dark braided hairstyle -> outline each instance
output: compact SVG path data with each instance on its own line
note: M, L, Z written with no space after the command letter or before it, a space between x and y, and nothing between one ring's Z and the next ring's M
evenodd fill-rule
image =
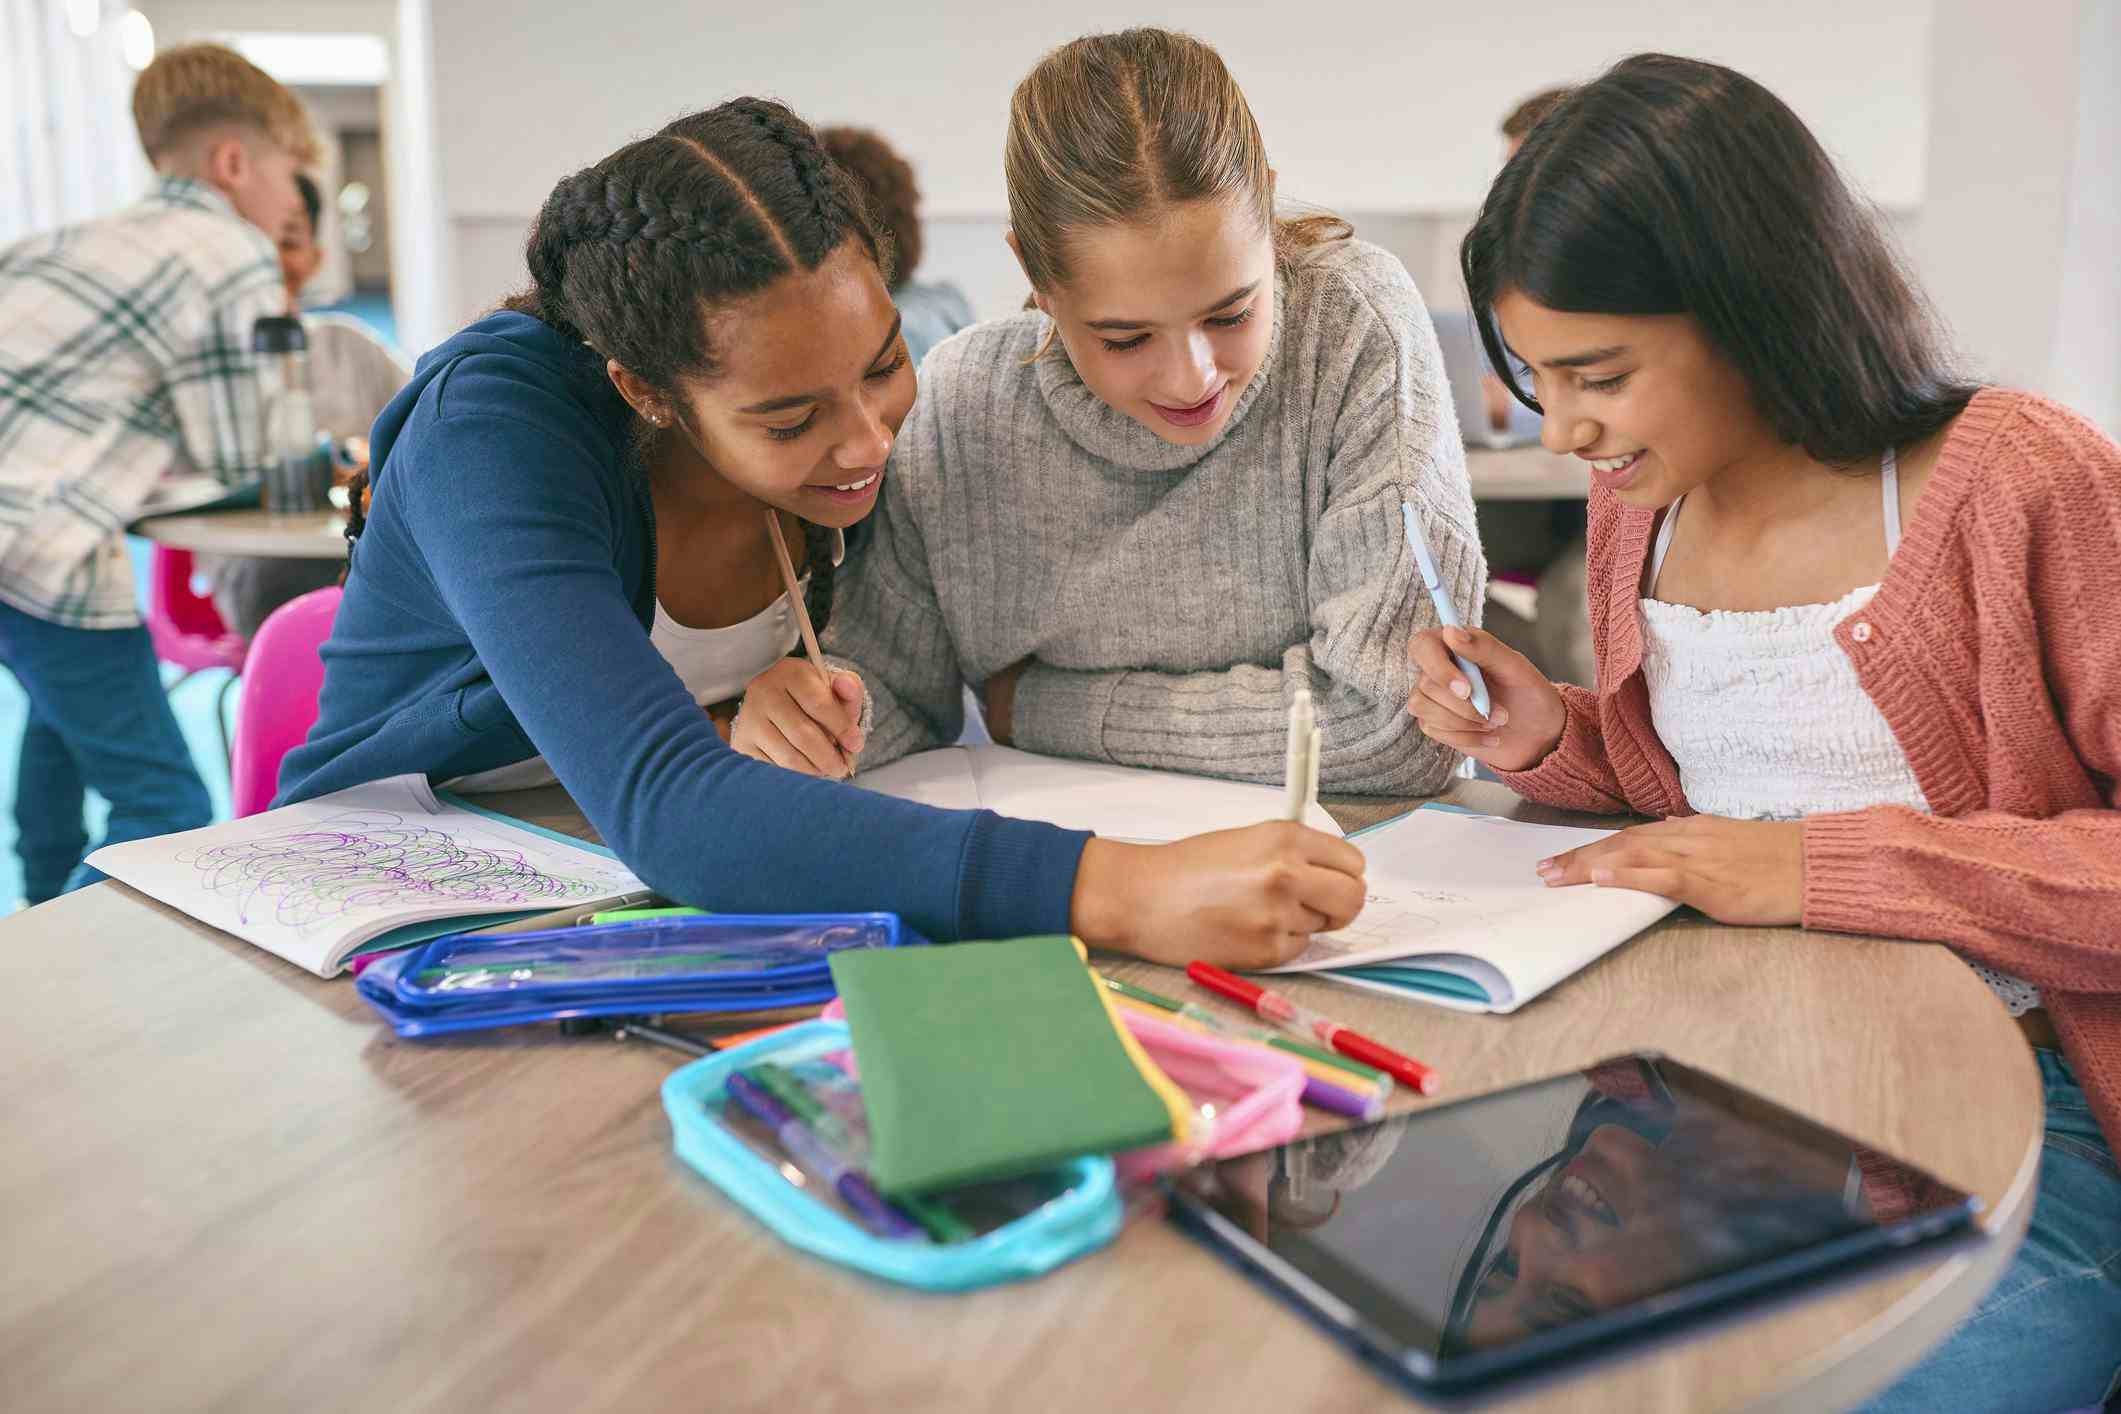
M874 229L853 181L832 163L809 126L780 103L747 96L687 115L559 182L544 205L528 240L526 257L532 284L503 307L531 315L623 366L679 407L678 381L714 378L730 352L710 346L705 313L722 301L757 293L796 269L813 270L853 238L890 281L889 241ZM829 529L804 524L810 581L805 606L819 632L829 618L834 576ZM659 435L643 420L636 429L637 442Z

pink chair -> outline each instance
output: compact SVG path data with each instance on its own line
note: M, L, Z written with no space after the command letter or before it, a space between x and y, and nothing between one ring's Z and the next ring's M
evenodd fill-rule
M226 720L226 699L244 665L248 644L240 634L229 631L210 597L196 593L192 586L194 563L192 552L155 545L150 562L147 625L156 657L184 669L171 691L202 669L227 668L231 673L217 694L214 713L226 758L232 750Z
M308 592L279 607L264 621L251 645L244 690L239 705L231 769L231 811L238 818L264 811L273 797L283 756L305 739L316 719L324 671L319 649L330 635L343 591L336 586Z

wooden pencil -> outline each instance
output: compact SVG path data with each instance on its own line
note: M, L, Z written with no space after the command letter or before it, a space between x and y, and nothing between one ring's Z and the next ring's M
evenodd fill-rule
M779 512L769 508L766 514L766 521L779 570L796 618L807 655L820 676L829 688L831 680L811 621L808 614L779 519Z

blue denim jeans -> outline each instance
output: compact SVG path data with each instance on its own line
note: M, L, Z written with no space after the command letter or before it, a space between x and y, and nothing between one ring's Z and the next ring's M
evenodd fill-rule
M18 855L21 863L24 902L35 905L64 893L67 881L89 848L85 824L86 787L61 734L31 706L19 750L15 812Z
M84 786L94 788L111 804L103 844L191 829L211 822L211 803L166 697L146 629L86 630L55 625L0 603L0 655L29 698L29 719L21 749L15 812L26 894L33 902L104 878L81 862L88 848L83 818Z
M1997 1286L1947 1340L1897 1383L1864 1407L1867 1414L1987 1414L2044 1414L2095 1406L2121 1388L2121 1167L2093 1120L2086 1096L2059 1052L2035 1050L2045 1089L2046 1125L2035 1206L2025 1243Z

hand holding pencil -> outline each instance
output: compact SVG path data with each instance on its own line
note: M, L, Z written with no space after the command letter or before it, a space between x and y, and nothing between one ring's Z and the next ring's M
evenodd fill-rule
M1558 745L1566 715L1559 691L1529 659L1484 631L1464 626L1443 584L1413 504L1401 502L1403 530L1422 585L1431 600L1440 627L1414 633L1407 650L1418 677L1408 708L1427 737L1498 770L1523 771L1538 763Z
M792 770L838 780L851 775L864 742L859 723L864 692L859 676L848 672L832 673L825 664L776 512L766 512L766 527L807 660L784 659L752 680L727 738L734 749Z
M1559 742L1566 715L1560 692L1527 657L1483 630L1452 627L1414 633L1407 650L1419 677L1408 708L1425 736L1498 770L1523 771L1543 760ZM1458 664L1462 661L1479 665L1490 700L1488 713L1482 715L1470 697L1470 683Z

